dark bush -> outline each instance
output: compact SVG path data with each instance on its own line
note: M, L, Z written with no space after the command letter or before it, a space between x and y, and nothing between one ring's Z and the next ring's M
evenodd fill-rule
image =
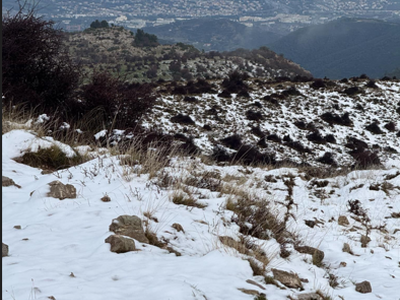
M325 152L323 156L318 158L317 161L322 163L334 166L336 165L336 163L331 152Z
M383 132L380 128L376 122L374 122L370 124L365 127L365 129L369 131L374 134L382 134Z
M183 100L185 102L191 103L195 103L200 102L194 97L185 96Z
M349 96L355 95L359 93L361 93L362 90L356 86L352 86L354 87L347 88L342 92Z
M230 93L234 93L247 92L249 88L247 84L244 81L249 78L248 77L245 73L240 73L239 71L235 70L228 75L229 77L223 80L222 85L222 87L224 87L226 91Z
M215 146L214 146L212 155L211 156L215 161L220 162L225 162L230 161L231 157L228 153L222 146L217 145Z
M353 137L348 137L347 140L347 144L346 142L345 147L355 150L363 150L368 148L368 144L366 143L365 142Z
M246 110L246 118L249 120L257 121L261 120L265 119L264 118L261 112L252 110L248 110L247 112Z
M279 104L277 99L275 99L272 95L268 95L264 97L263 96L263 100L264 100L274 105L278 105Z
M305 130L315 130L315 125L312 123L306 123L303 121L296 121L295 120L294 125L300 129Z
M249 145L242 145L235 154L232 155L232 162L238 162L247 165L257 165L274 164L276 163L274 155L269 153L260 153L256 148L256 147Z
M378 88L378 86L377 86L375 81L373 80L369 80L369 81L366 85L367 87L372 88Z
M316 89L325 88L326 86L326 85L323 79L315 79L313 83L311 85L312 88Z
M259 137L264 137L265 135L262 131L259 125L251 128L251 132L255 135Z
M186 124L190 125L191 124L195 124L195 123L190 116L186 115L179 114L170 118L171 122L175 123Z
M237 134L234 134L234 135L227 137L223 139L221 139L221 143L227 147L233 149L238 150L242 145L241 137Z
M388 122L388 123L383 126L388 130L388 131L393 132L396 130L396 126L395 126L394 122Z
M320 144L325 144L326 142L327 141L323 138L318 130L315 131L305 137L309 140L309 141Z
M80 69L74 64L64 43L65 36L62 31L53 27L54 23L35 16L34 8L30 8L20 5L19 11L14 15L7 11L2 17L2 92L6 100L15 104L26 103L29 110L40 106L41 111L52 112L57 110L62 113L69 110L69 101L73 98L74 92L79 83Z
M301 93L294 87L292 86L282 92L282 95L287 96L292 95L290 96L294 96L301 95Z
M367 168L371 166L381 165L381 162L377 154L368 150L354 150L350 152L350 155L355 159L355 163L354 167L357 168Z
M349 113L347 112L345 113L341 116L338 115L330 112L328 112L321 115L320 118L331 125L335 124L345 126L352 126L353 124L349 117Z
M226 90L224 90L220 93L218 95L219 97L226 98L231 98L231 93L229 92L225 89Z
M116 127L123 128L135 126L140 117L153 107L156 98L153 92L152 87L148 84L127 84L118 78L114 78L109 74L105 72L92 74L91 82L81 88L81 97L83 102L79 112L88 113L96 110L98 119L93 121L97 122L97 126L111 125L113 122Z
M327 134L324 138L326 142L331 143L336 143L336 140L333 134Z
M281 142L281 138L277 135L275 134L271 134L267 136L266 139L272 141L280 143Z

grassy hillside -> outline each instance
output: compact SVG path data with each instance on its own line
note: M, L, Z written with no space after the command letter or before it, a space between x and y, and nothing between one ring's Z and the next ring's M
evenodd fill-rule
M395 68L400 66L400 24L396 23L390 23L376 20L356 19L341 19L323 25L313 26L298 30L270 45L271 49L278 53L283 53L284 56L294 61L310 71L316 77L326 77L334 79L339 79L345 77L358 76L362 74L366 74L370 77L377 78L381 77Z

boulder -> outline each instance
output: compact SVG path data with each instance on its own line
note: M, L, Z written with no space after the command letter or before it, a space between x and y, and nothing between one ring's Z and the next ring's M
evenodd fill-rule
M282 270L275 269L273 268L272 270L274 278L274 279L279 281L284 285L287 287L292 288L296 288L303 289L303 287L300 279L298 275L294 273L287 272Z
M9 246L7 244L3 243L2 244L2 257L7 256L8 256L9 252Z
M128 238L118 235L110 235L109 237L105 239L105 242L110 244L111 246L110 251L117 253L125 253L131 251L135 251L136 249L134 241L132 239Z
M350 224L347 217L345 216L339 216L338 220L338 224L341 226L348 226Z
M19 188L22 186L17 185L12 179L5 176L2 176L2 187L15 186Z
M366 281L362 281L364 282L356 283L356 288L355 288L357 292L362 293L368 293L372 292L372 288L370 282Z
M122 215L117 218L112 220L112 224L109 226L109 230L119 235L122 235L130 237L140 242L149 243L149 241L145 234L142 226L142 222L140 218L134 215L130 216L131 215Z
M50 192L46 195L49 197L57 198L61 200L68 198L73 199L77 198L76 197L76 189L73 185L69 184L64 185L64 184L59 181L54 181L49 183L50 188Z
M313 264L318 266L321 265L322 261L324 257L324 252L318 249L308 246L294 246L295 250L301 253L309 254L312 255L313 259Z
M315 293L301 293L303 294L298 294L297 296L297 300L324 300L324 298L322 298L319 294Z

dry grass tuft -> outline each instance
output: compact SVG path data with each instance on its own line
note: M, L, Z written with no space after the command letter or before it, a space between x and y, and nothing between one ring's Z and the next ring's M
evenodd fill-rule
M177 190L175 190L171 196L171 201L175 204L180 205L184 205L192 207L203 208L204 208L208 205L200 203L192 196L194 195L187 195L181 191Z

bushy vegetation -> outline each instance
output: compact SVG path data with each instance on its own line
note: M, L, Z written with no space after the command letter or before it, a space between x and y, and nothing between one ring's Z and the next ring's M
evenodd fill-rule
M79 68L73 62L68 53L68 49L64 45L64 36L62 31L54 27L54 22L45 20L36 16L33 8L20 5L18 12L14 15L8 12L2 16L2 79L2 92L6 100L16 104L25 103L31 109L39 106L42 111L68 110L69 104L79 83Z

